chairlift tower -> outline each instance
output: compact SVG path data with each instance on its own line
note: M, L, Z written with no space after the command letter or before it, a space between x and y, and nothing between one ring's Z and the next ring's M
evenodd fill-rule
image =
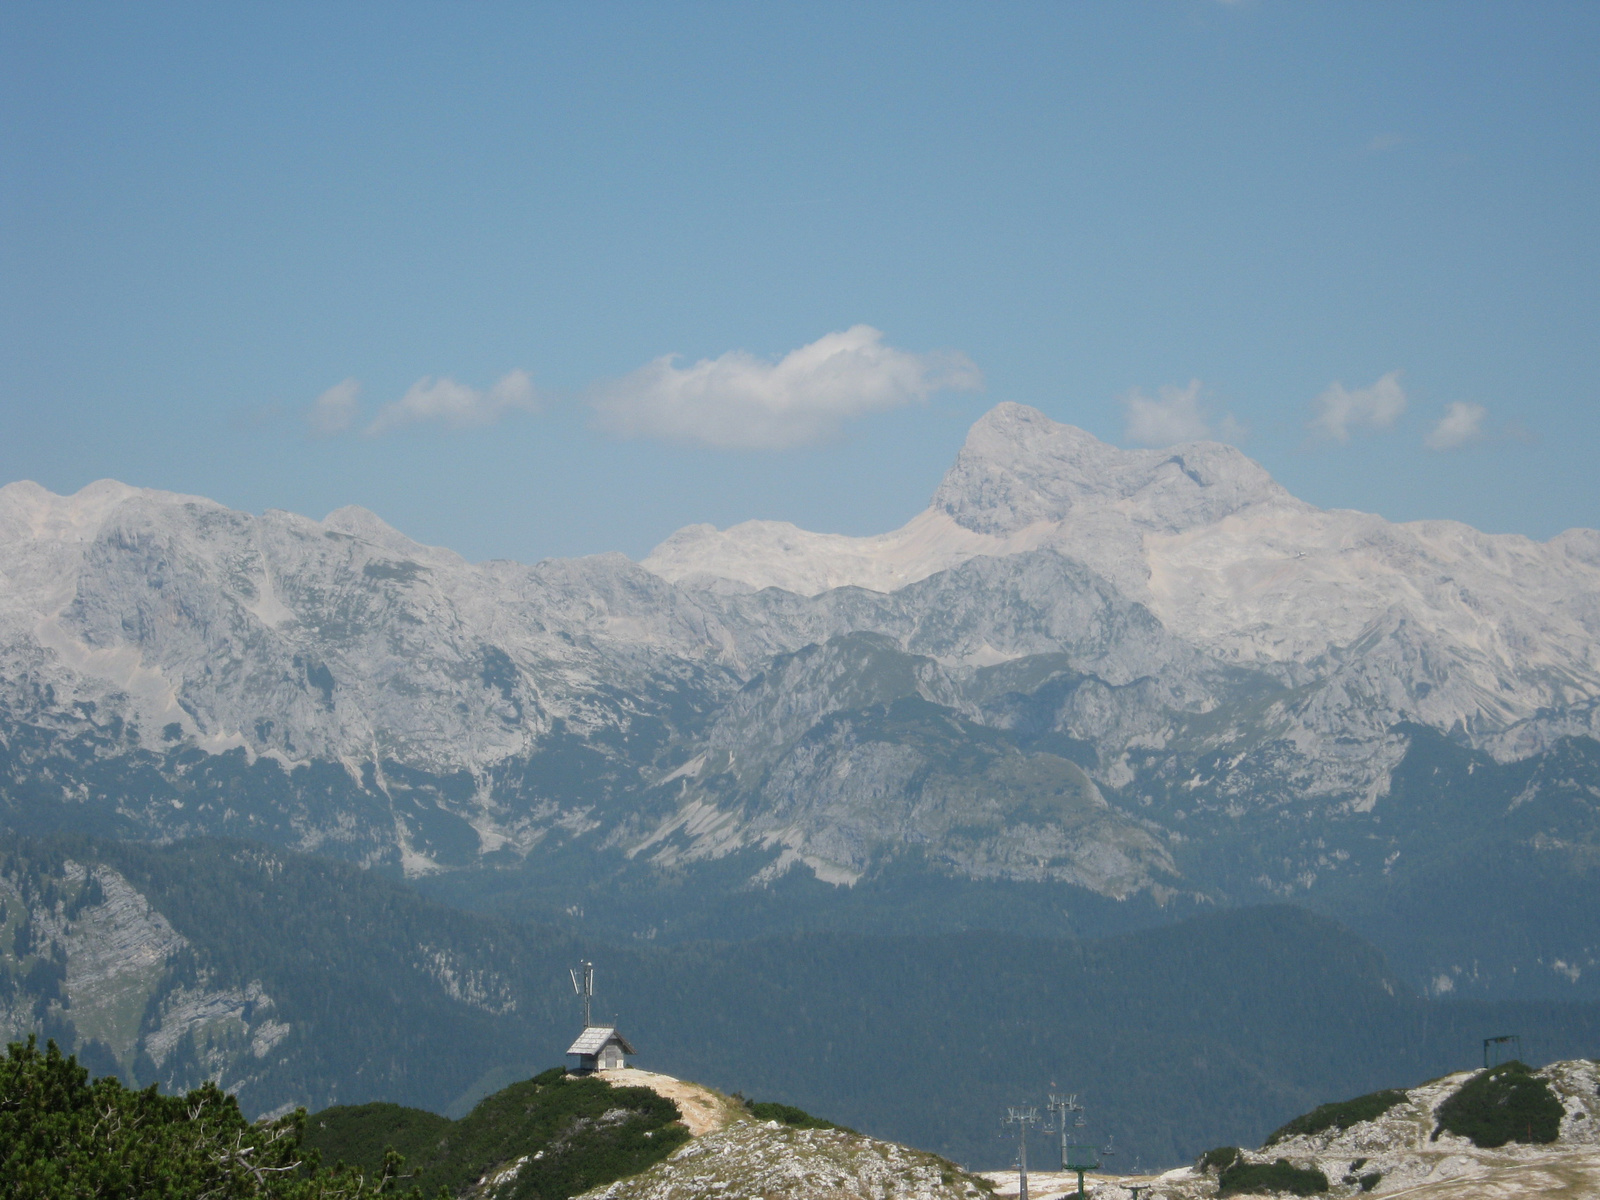
M1522 1056L1520 1035L1515 1034L1483 1038L1483 1062L1486 1069L1505 1060L1500 1057L1502 1047L1515 1044L1515 1057L1520 1060ZM1491 1063L1491 1048L1493 1048L1495 1061Z
M1050 1098L1050 1110L1059 1115L1055 1128L1060 1131L1062 1153L1061 1162L1062 1171L1076 1173L1078 1179L1077 1198L1086 1200L1085 1176L1087 1172L1100 1169L1104 1158L1112 1156L1115 1152L1110 1139L1104 1148L1084 1142L1073 1143L1068 1140L1068 1130L1082 1128L1087 1124L1084 1106L1079 1103L1076 1095L1059 1096L1052 1094Z
M1101 1152L1099 1148L1091 1144L1073 1144L1068 1147L1067 1159L1063 1167L1064 1171L1076 1172L1078 1183L1077 1195L1080 1200L1086 1200L1085 1177L1086 1172L1100 1169L1102 1165L1100 1160Z
M1060 1095L1051 1092L1047 1106L1054 1119L1053 1125L1046 1127L1046 1132L1058 1132L1060 1141L1060 1165L1063 1172L1068 1170L1067 1164L1069 1156L1069 1129L1085 1126L1084 1107L1078 1103L1076 1094Z
M1018 1126L1019 1200L1029 1200L1026 1155L1026 1135L1029 1127L1038 1122L1037 1108L1032 1106L1014 1106L1009 1108L1002 1124Z

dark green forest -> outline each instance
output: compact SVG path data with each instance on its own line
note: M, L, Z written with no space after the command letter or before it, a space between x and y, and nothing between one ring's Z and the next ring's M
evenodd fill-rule
M1547 1002L1440 1002L1411 995L1372 947L1329 920L1290 906L1228 910L1153 929L1088 941L975 932L922 936L811 932L725 942L603 944L548 927L461 911L426 899L409 886L344 864L218 839L159 846L76 839L8 843L0 867L46 886L68 857L115 866L193 943L193 953L219 982L260 980L293 1030L239 1097L247 1111L384 1101L461 1117L483 1096L558 1063L579 1019L565 971L581 954L599 963L598 1015L616 1014L647 1068L798 1106L861 1131L937 1151L977 1168L1008 1161L997 1120L1007 1103L1037 1099L1053 1086L1082 1094L1095 1139L1114 1137L1125 1167L1178 1163L1217 1143L1251 1144L1326 1098L1406 1085L1472 1064L1484 1033L1517 1029L1532 1060L1591 1055L1600 1044L1600 1008ZM512 1006L497 1012L453 1000L421 964L425 947L441 947L500 982ZM3 986L26 991L29 981L9 977Z

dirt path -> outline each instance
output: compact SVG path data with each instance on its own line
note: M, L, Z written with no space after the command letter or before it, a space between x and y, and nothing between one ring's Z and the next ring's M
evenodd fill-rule
M1553 1154L1539 1161L1493 1166L1454 1178L1435 1180L1381 1194L1409 1200L1532 1200L1536 1197L1568 1197L1579 1200L1600 1196L1600 1153L1591 1146L1565 1154Z
M708 1088L671 1077L634 1068L601 1072L597 1077L614 1086L637 1086L646 1087L675 1102L691 1135L697 1138L727 1127L742 1111L734 1101Z

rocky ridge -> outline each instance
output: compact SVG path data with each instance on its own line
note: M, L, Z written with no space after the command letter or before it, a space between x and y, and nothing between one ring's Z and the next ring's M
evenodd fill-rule
M158 838L227 833L422 874L577 854L677 875L739 856L743 885L766 886L793 869L849 885L908 853L962 879L1049 882L1117 898L1294 896L1405 871L1436 832L1393 811L1396 781L1440 758L1503 781L1466 824L1560 869L1589 870L1600 725L1600 532L1574 530L1543 544L1439 521L1395 525L1368 514L1320 511L1294 498L1235 448L1203 442L1162 451L1124 451L1009 403L980 419L927 510L898 532L856 540L769 523L681 530L638 565L616 554L539 563L477 562L409 540L363 509L339 509L320 522L274 510L255 517L204 500L102 482L63 498L27 482L0 487L0 816L10 828ZM1600 939L1540 948L1536 965L1600 962Z
M1003 557L1050 549L1081 563L1152 614L1178 639L1224 662L1287 667L1286 679L1324 681L1325 707L1355 700L1370 710L1373 724L1405 719L1463 733L1509 753L1508 729L1595 699L1600 681L1600 532L1574 529L1542 545L1519 535L1488 535L1448 520L1392 524L1367 513L1319 510L1294 498L1234 447L1199 442L1162 451L1122 451L1019 405L1004 403L978 422L927 511L897 533L859 539L815 535L769 522L738 526L724 534L700 525L678 533L643 562L666 578L704 586L712 580L817 593L842 586L903 586L978 556Z
M934 1155L838 1129L800 1129L773 1122L743 1118L720 1130L699 1137L643 1173L582 1194L589 1200L703 1200L708 1197L730 1200L831 1200L845 1196L871 1200L979 1200L989 1193L978 1180Z
M1563 1109L1556 1142L1531 1145L1515 1141L1489 1150L1439 1127L1439 1107L1478 1073L1461 1072L1404 1091L1402 1101L1377 1118L1315 1134L1288 1137L1243 1155L1246 1162L1267 1164L1283 1157L1296 1167L1319 1169L1329 1180L1331 1196L1415 1197L1419 1200L1513 1200L1547 1196L1582 1196L1600 1194L1600 1065L1590 1059L1555 1062L1534 1073L1547 1084ZM1160 1200L1195 1200L1216 1195L1217 1174L1184 1167L1155 1178L1147 1195ZM1121 1183L1106 1180L1093 1191L1098 1200L1119 1200L1129 1193Z

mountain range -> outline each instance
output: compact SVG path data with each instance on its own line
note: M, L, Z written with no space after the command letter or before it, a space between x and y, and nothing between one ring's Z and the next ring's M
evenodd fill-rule
M64 498L28 482L0 487L0 821L24 835L65 831L158 841L222 833L392 871L458 903L645 938L778 931L795 925L930 932L965 926L1092 934L1260 900L1294 901L1336 916L1384 948L1401 977L1431 993L1578 999L1599 997L1600 532L1574 529L1543 543L1442 521L1404 523L1302 503L1234 447L1204 441L1157 451L1123 451L1020 405L1002 404L978 421L926 510L896 532L856 539L764 521L680 530L638 564L616 554L536 563L480 562L414 542L357 507L314 520L284 512L238 513L208 500L100 482Z

